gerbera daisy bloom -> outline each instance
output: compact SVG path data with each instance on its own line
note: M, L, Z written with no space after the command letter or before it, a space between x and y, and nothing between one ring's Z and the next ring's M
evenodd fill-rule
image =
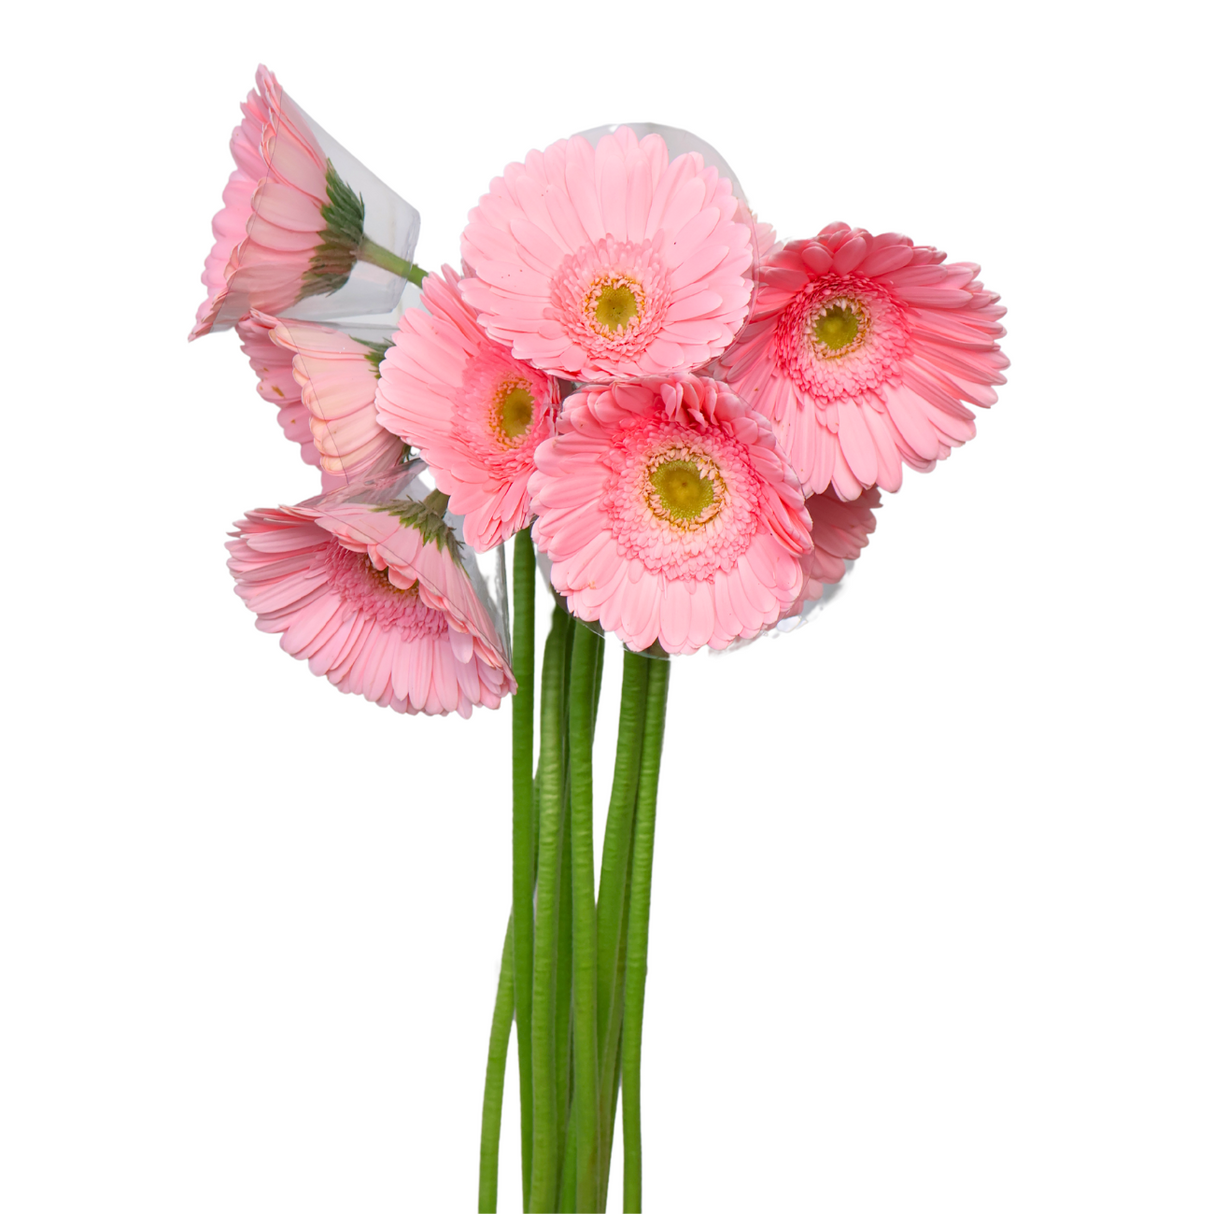
M505 348L488 339L459 295L457 274L446 266L441 275L429 274L422 285L422 301L426 309L409 309L402 315L394 342L383 362L377 400L379 424L417 446L439 489L451 496L451 511L463 517L464 538L477 551L487 551L525 526L533 513L526 484L534 468L534 449L550 435L560 397L557 380L512 357Z
M375 396L385 351L391 346L391 329L366 330L366 340L342 331L304 321L278 318L256 311L238 326L251 362L263 379L258 388L264 398L286 400L285 394L293 389L296 402L279 413L287 434L296 438L300 409L316 460L326 475L326 490L391 468L401 462L406 444L376 421ZM286 376L281 368L284 358L287 364ZM290 410L289 422L282 416Z
M841 500L831 488L806 500L806 508L812 521L813 549L800 558L804 577L801 596L785 616L800 615L805 603L820 600L825 586L840 582L846 572L846 562L857 560L876 526L874 511L880 507L880 492L875 488L867 488L854 500Z
M407 499L376 505L341 500L348 490L290 507L252 511L236 524L228 563L236 582L236 592L257 615L257 628L282 635L281 647L339 688L400 712L469 716L474 705L499 706L502 696L516 689L501 640L459 557L459 545L444 520L442 494L422 501Z
M320 468L321 456L315 445L310 425L310 415L302 400L301 390L294 377L293 368L294 353L276 344L271 335L278 323L275 318L258 313L244 318L236 326L242 349L258 378L257 392L262 398L278 407L278 422L287 438L300 445L301 456L305 463ZM345 477L334 477L322 471L322 487L326 491L345 483Z
M538 518L532 531L537 545L552 561L551 582L579 618L598 621L634 649L643 650L657 640L668 653L690 653L707 644L718 649L773 625L802 595L801 557L811 549L810 520L795 476L780 451L768 421L713 379L686 377L615 384L574 394L566 402L554 436L539 447L530 487Z
M807 493L821 493L831 484L842 499L856 498L867 485L894 491L901 486L903 462L923 472L975 434L974 415L964 402L989 407L1008 361L998 347L1004 310L976 278L979 267L971 263L944 264L945 254L892 233L874 237L866 231L834 223L812 240L795 241L774 250L761 264L753 316L735 346L721 358L725 376L741 397L771 418L779 438Z
M776 233L773 225L758 220L748 208L747 209L754 227L754 239L756 246L755 252L757 258L762 259L770 253L776 244Z
M272 73L262 65L256 73L256 88L241 107L245 117L233 133L230 147L237 166L224 190L224 208L213 218L214 244L201 277L207 293L189 338L230 327L256 307L276 314L309 297L331 295L345 286L358 260L380 267L367 281L374 288L331 314L364 314L393 308L407 278L419 282L421 273L410 263L419 225L418 213L329 140L283 91ZM393 232L392 250L375 243L365 234L366 202L347 180L352 170L375 193L378 208L389 218L380 225ZM331 154L346 164L343 177L333 165ZM331 144L329 155L322 148L322 141Z
M578 380L604 380L619 376L650 376L689 371L722 353L744 323L751 295L754 254L750 224L735 216L741 206L730 185L694 151L669 161L665 141L655 133L639 141L631 129L622 126L593 145L579 135L528 154L525 164L511 164L470 214L460 247L470 274L460 287L489 335L540 368Z

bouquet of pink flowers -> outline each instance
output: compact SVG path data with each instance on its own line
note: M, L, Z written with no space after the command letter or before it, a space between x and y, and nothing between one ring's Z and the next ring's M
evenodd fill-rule
M605 1210L617 1105L622 1090L624 1210L641 1210L640 1060L656 801L671 656L733 647L804 622L867 546L882 492L900 488L904 465L925 472L975 434L973 405L991 406L1008 361L999 350L1002 309L968 264L902 236L831 223L812 238L781 242L755 217L729 168L712 148L687 132L645 124L601 128L529 153L491 181L462 234L460 269L427 274L413 263L420 217L307 117L263 67L230 143L237 167L225 191L192 338L233 326L285 433L320 472L322 494L294 506L254 510L236 524L229 567L259 626L337 687L402 712L464 715L513 695L513 902L491 1031L482 1123L479 1209L495 1210L503 1084L512 1023L519 1066L523 1207L530 1211ZM615 765L596 892L590 758L607 633L625 646ZM537 564L556 602L541 664L538 763L535 742L535 608ZM513 539L511 597L503 545Z

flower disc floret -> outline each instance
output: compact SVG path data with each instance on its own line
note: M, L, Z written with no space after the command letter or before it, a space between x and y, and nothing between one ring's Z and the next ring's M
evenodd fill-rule
M406 642L423 637L433 637L445 632L448 625L441 612L421 601L417 579L409 579L398 569L387 566L377 568L366 553L347 548L334 540L325 547L320 562L334 593L345 603L361 612L366 619L382 627L395 629Z
M552 310L565 333L594 361L621 364L638 360L659 333L671 304L669 277L649 240L640 245L605 239L566 257L554 274L551 295Z
M383 360L376 405L380 424L419 449L440 489L449 495L451 511L464 516L464 536L478 552L492 548L525 526L533 513L526 485L534 467L534 451L550 434L560 395L557 380L511 356L510 352L487 337L458 291L459 277L445 266L442 275L430 274L424 279L422 298L425 309L409 309L402 315L394 344Z
M651 376L693 370L723 352L745 321L752 290L754 253L751 221L731 188L696 152L670 160L664 140L654 133L638 141L633 131L623 126L591 146L583 137L564 140L507 167L470 215L460 248L470 273L460 288L490 336L539 368L583 381L603 381L619 376Z
M634 649L644 650L657 641L669 653L690 653L705 645L720 648L771 626L802 596L802 560L812 549L809 517L796 479L778 447L769 423L714 380L685 377L641 380L577 393L567 400L554 436L539 447L530 487L538 518L533 531L537 546L552 558L552 584L582 620L596 620Z
M909 343L908 327L901 307L889 292L873 281L859 276L829 275L805 288L785 309L776 323L775 358L781 372L814 401L830 402L861 397L896 379Z
M745 447L726 427L690 428L671 418L658 418L627 426L614 436L607 458L616 475L609 480L605 505L621 555L639 560L651 573L710 582L719 570L729 574L749 547L761 521L763 493Z
M971 405L990 406L1009 362L997 346L1005 310L977 278L977 265L945 262L945 254L893 233L878 236L837 223L814 238L776 247L761 260L754 312L738 341L720 360L726 379L743 398L769 416L806 492L818 494L831 485L842 499L855 499L871 485L894 491L901 486L903 464L925 471L975 434Z

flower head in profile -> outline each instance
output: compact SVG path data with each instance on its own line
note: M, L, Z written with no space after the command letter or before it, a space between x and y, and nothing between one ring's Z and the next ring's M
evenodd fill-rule
M651 376L692 370L723 352L744 322L752 291L753 233L730 186L694 152L669 160L665 141L655 133L639 141L632 130L622 126L593 146L581 136L529 153L524 164L511 164L470 214L460 247L470 274L460 287L489 335L541 369L582 381L600 381L619 376Z
M381 362L389 341L361 341L341 331L299 320L283 320L257 310L236 325L243 349L259 379L258 392L265 399L279 406L278 420L288 438L300 444L304 462L320 467L325 492L400 464L406 445L376 423L374 400Z
M753 316L737 342L721 359L726 379L742 398L771 418L777 434L807 493L817 493L832 485L842 499L855 499L868 485L896 491L901 485L903 463L925 471L976 433L969 404L990 406L1009 362L998 347L1005 310L976 277L979 268L971 263L945 263L945 254L893 233L878 236L835 223L811 240L794 241L773 250L762 262Z
M448 266L441 275L429 274L423 282L422 300L426 310L411 308L403 313L395 339L382 364L377 403L379 424L418 448L440 489L451 497L451 511L464 517L464 537L475 550L487 551L525 526L533 513L526 484L534 468L534 449L550 435L559 400L558 382L552 377L512 357L505 348L486 337L458 290L459 279Z
M321 467L321 456L315 445L310 425L310 415L302 400L302 394L293 372L294 352L275 343L272 335L277 325L276 317L255 313L237 323L236 330L241 342L241 348L258 378L257 392L262 398L278 408L278 422L287 438L300 446L301 456L305 463L315 467ZM322 470L322 488L326 491L345 483L344 478L332 476Z
M385 354L392 340L380 329L378 338L360 339L340 330L304 321L277 318L255 311L241 329L255 325L266 331L269 342L290 358L290 368L322 470L340 485L388 470L401 462L405 447L401 439L378 424L374 400ZM276 376L270 391L278 386Z
M252 511L236 524L229 562L238 594L257 615L257 628L281 635L281 647L339 688L400 712L469 716L474 705L493 707L516 688L497 631L459 558L457 542L443 520L442 498L371 505L344 500L342 491L292 507Z
M191 339L232 326L256 307L276 315L308 297L333 294L345 285L358 259L369 260L397 274L407 274L413 267L396 255L365 238L365 202L337 172L323 150L311 123L283 90L272 73L262 65L256 73L256 88L241 107L245 118L234 131L230 146L236 166L223 193L224 208L212 220L215 242L201 276L208 295L198 310Z
M552 584L582 620L596 620L634 649L643 650L656 641L669 653L691 653L705 645L718 649L773 625L802 595L801 558L812 548L810 520L796 479L778 447L768 421L714 380L686 377L615 384L570 396L558 421L556 435L539 447L530 487L538 518L533 531L537 546L552 558Z
M879 489L869 487L853 500L841 500L831 488L806 500L806 508L812 520L814 547L800 558L804 577L801 599L785 614L789 616L800 614L805 604L821 599L825 586L840 583L846 572L846 562L858 560L876 526L874 511L881 506Z

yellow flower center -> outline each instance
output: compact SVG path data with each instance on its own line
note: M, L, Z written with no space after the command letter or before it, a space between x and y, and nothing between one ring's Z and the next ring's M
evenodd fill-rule
M840 357L862 344L868 325L868 318L860 302L847 298L837 298L817 313L810 323L810 337L820 355L827 358Z
M396 594L416 597L418 593L418 585L416 581L407 588L403 589L396 585L390 580L388 568L376 569L369 556L363 556L366 566L372 576L383 588Z
M625 328L630 320L638 314L636 297L625 284L606 288L601 294L595 312L598 323L613 332Z
M524 383L516 381L502 385L496 409L496 417L497 427L507 439L516 439L525 436L532 427L534 415L534 399L529 387Z
M649 473L649 480L656 494L660 508L658 512L673 521L704 521L700 517L713 503L715 497L712 478L702 475L696 464L684 459L673 459L661 464Z
M646 304L645 292L640 283L629 275L618 273L609 273L601 276L592 283L583 301L584 313L590 326L608 340L618 340L626 336L644 316Z

